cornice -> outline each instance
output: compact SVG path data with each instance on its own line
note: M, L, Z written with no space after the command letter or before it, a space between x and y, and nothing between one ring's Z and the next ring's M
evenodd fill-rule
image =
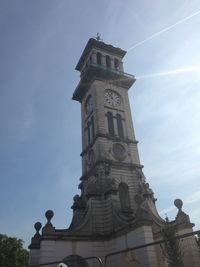
M121 57L122 59L125 56L126 52L126 51L108 44L105 44L105 43L101 41L97 41L96 39L92 38L90 38L87 43L83 52L77 64L75 69L79 71L81 70L84 63L89 54L92 49L93 48L97 48L103 50Z
M92 144L88 145L81 153L80 155L81 157L85 154L91 149L98 138L105 138L114 142L116 142L130 144L130 143L135 144L136 144L137 146L138 142L137 140L132 140L126 137L122 138L120 138L116 136L111 136L107 134L99 133L98 132L95 136L93 141Z
M131 163L127 163L118 161L110 160L98 160L95 164L92 169L84 173L80 178L80 180L86 180L91 176L94 174L95 170L95 169L99 164L106 163L110 165L111 167L115 167L116 168L121 169L136 170L138 168L142 169L143 167L143 165Z

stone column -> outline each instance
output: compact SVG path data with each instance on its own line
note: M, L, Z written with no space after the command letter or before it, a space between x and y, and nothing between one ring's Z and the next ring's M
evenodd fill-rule
M106 59L105 55L102 55L101 59L102 65L102 66L106 67Z
M119 61L119 71L124 72L123 66L123 62L121 61Z
M97 54L94 52L93 51L91 55L92 59L92 63L97 64Z
M114 63L114 59L112 57L111 59L111 69L115 69Z

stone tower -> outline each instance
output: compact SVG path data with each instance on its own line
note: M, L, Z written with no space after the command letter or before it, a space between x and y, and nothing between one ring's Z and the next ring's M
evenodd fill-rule
M138 153L137 144L134 133L129 102L128 93L129 89L135 81L135 77L124 72L122 59L126 53L123 49L117 48L94 39L90 39L87 44L75 69L81 72L81 79L73 95L73 99L81 102L82 128L82 167L83 173L79 187L81 190L81 195L75 197L75 201L73 206L74 214L71 227L77 227L81 224L80 230L91 234L106 235L118 231L135 220L135 212L138 206L136 202L137 196L142 196L146 201L146 205L151 209L154 216L160 220L154 204L155 200L152 191L146 183L143 175ZM82 206L83 202L88 211L89 219L85 216L85 211Z
M161 236L160 232L164 222L156 210L154 194L145 179L140 162L132 121L128 93L129 88L135 83L135 77L124 72L122 61L126 51L92 38L88 42L75 69L80 71L80 81L73 95L73 100L81 102L82 140L82 174L79 185L80 195L76 195L72 206L73 216L69 229L56 229L51 222L53 211L46 211L47 224L42 228L42 234L39 233L41 226L40 222L35 224L36 233L29 248L31 249L30 258L30 263L35 264L61 260L72 257L88 257L97 256L104 260L106 254L159 240ZM167 266L159 247L151 246L129 253L123 253L109 258L107 263L109 267L132 266L152 267ZM192 226L187 215L181 216L181 223L187 231L192 231ZM80 266L99 266L97 262L87 262ZM69 263L69 267L79 266L75 265Z

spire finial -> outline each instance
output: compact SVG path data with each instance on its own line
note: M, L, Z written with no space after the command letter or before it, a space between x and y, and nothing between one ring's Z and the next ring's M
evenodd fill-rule
M39 222L36 222L34 225L34 227L36 231L36 236L39 235L40 235L39 232L42 226L43 225Z
M47 220L47 224L49 224L50 226L51 222L52 217L53 219L54 213L52 210L47 210L45 214Z
M181 199L176 199L174 202L174 204L177 208L180 212L182 210L183 202Z
M167 213L165 213L165 222L168 223L169 223L169 219Z
M103 41L99 32L97 32L97 36L94 38L98 41Z

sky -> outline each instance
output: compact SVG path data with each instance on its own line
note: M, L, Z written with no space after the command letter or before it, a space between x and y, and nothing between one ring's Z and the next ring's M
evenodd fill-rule
M200 43L200 0L148 1L142 0L83 0L0 0L0 179L0 233L24 239L26 248L35 232L33 226L38 221L45 225L45 211L49 209L54 211L52 222L56 228L68 228L72 215L71 208L73 196L79 193L78 186L82 172L80 155L81 149L80 103L72 100L72 95L79 81L79 74L75 67L88 40L99 32L104 42L128 51L124 59L125 72L135 75L137 80L129 92L131 108L141 162L146 179L155 193L157 209L162 217L168 216L171 221L175 218L177 211L173 203L177 197L183 200L183 211L190 215L190 220L196 224L195 229L200 230L200 163L200 55L199 51Z

